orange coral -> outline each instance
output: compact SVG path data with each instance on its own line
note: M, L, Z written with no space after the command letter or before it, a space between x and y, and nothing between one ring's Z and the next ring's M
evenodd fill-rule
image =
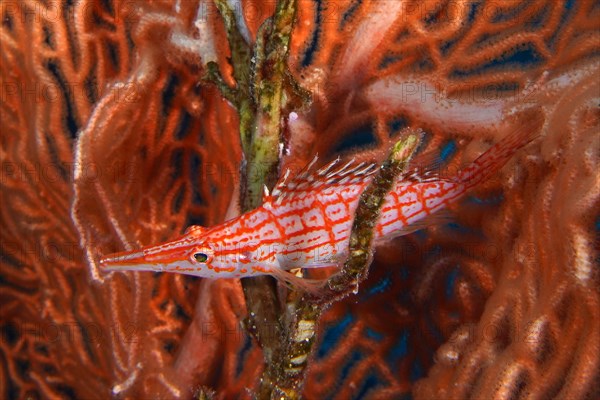
M414 391L415 397L597 397L599 370L598 220L600 212L598 77L599 9L593 1L494 2L490 1L301 1L291 48L291 66L298 80L313 93L313 104L289 122L290 165L303 165L316 151L327 158L337 152L358 153L352 144L358 136L374 151L384 149L401 127L409 125L427 130L426 149L440 149L448 170L475 157L488 142L498 140L509 128L512 111L541 107L548 118L541 138L525 150L501 174L453 209L455 223L425 230L378 249L371 275L359 294L332 306L322 317L318 344L307 374L306 398L395 397ZM237 184L239 159L238 117L212 86L199 86L203 63L214 59L226 70L228 53L223 28L212 3L204 1L66 2L5 1L0 3L2 52L0 106L2 186L0 290L1 360L0 394L10 399L29 396L93 398L116 394L128 397L189 397L201 387L213 388L223 397L246 394L244 387L254 387L262 356L239 325L246 311L239 284L233 281L203 281L172 275L132 274L102 277L94 266L100 254L169 239L191 223L213 224L224 219ZM251 39L273 8L248 0L241 5Z

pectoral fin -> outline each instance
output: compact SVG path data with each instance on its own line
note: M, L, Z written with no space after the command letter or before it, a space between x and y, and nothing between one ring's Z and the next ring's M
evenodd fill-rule
M327 279L309 279L297 276L290 272L276 268L272 268L269 272L273 277L282 282L289 285L293 288L316 295L324 288L327 282Z

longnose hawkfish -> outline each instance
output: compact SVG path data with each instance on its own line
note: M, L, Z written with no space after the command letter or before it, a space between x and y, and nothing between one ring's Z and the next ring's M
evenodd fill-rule
M240 278L267 274L306 289L312 289L307 280L290 273L290 269L340 266L346 259L354 214L361 194L378 170L377 164L349 162L344 164L339 159L313 172L309 166L289 182L284 178L270 194L266 192L261 207L211 228L191 225L181 237L168 242L131 251L109 255L101 259L100 264L105 271L164 271L210 278ZM385 198L374 234L375 243L413 231L436 213L497 172L517 150L527 144L539 130L539 118L524 122L513 132L493 146L465 168L450 177L442 177L432 169L420 173L410 172L399 178Z

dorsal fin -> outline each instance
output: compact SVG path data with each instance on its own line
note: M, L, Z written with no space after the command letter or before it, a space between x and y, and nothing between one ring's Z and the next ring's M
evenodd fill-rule
M265 203L272 200L272 196L270 194L268 187L265 185L263 185L263 192L262 203Z
M188 226L184 232L184 235L187 235L191 233L200 234L206 230L206 228L199 225L190 225L189 228Z
M404 180L416 182L425 182L440 180L440 174L446 163L444 161L440 156L438 150L433 150L418 154L411 160L405 174L402 175L401 179Z
M362 183L378 170L378 164L371 162L357 162L353 159L343 163L339 157L323 167L317 170L312 169L318 158L316 155L311 162L304 168L295 177L288 181L290 173L288 169L277 184L270 195L270 199L279 202L288 196L333 185Z

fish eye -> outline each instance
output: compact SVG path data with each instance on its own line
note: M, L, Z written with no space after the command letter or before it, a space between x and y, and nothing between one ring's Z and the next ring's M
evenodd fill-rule
M197 262L204 263L208 260L208 255L204 253L198 252L193 255L194 258Z

